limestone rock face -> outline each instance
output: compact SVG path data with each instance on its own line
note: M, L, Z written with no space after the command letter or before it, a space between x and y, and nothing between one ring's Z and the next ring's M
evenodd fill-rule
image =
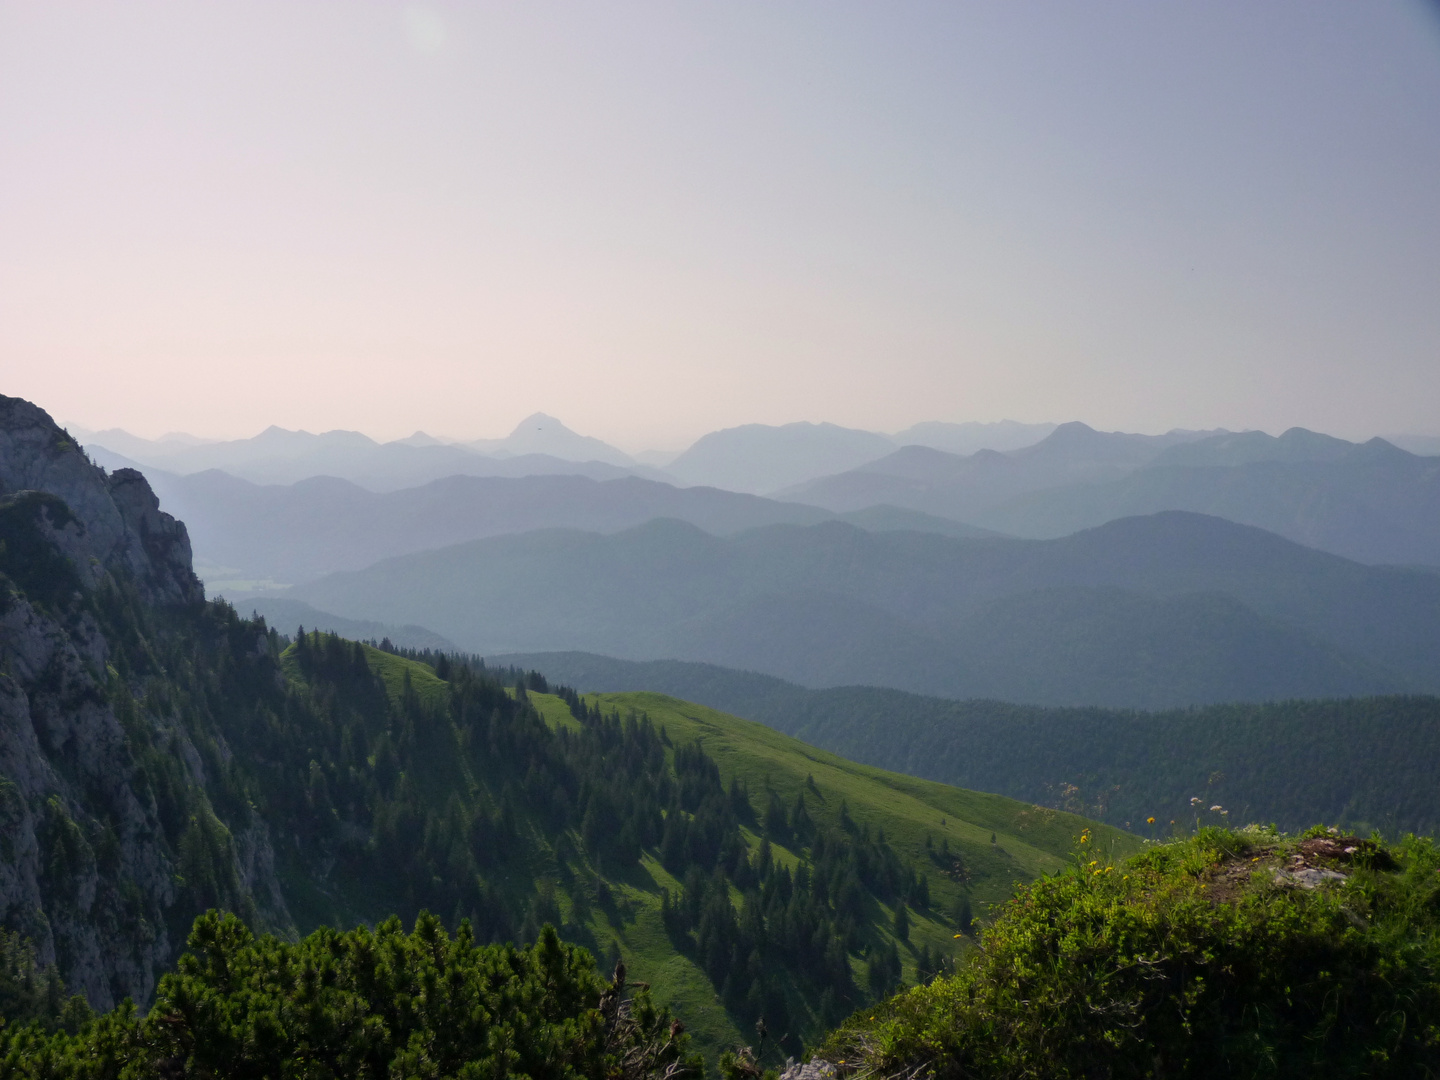
M188 534L183 524L159 510L158 500L141 474L131 469L117 470L112 476L91 463L73 440L42 409L22 399L0 396L0 496L31 490L46 492L63 501L75 518L79 528L67 551L83 575L93 578L92 566L129 573L146 602L157 604L197 603L203 600L203 588L193 572Z
M30 937L43 964L55 963L68 986L104 1010L128 996L144 1007L182 944L192 907L217 902L192 890L184 908L186 857L229 888L217 901L238 908L261 929L284 929L289 923L265 824L252 814L234 822L234 833L214 815L206 790L205 771L182 706L166 688L166 672L154 664L128 681L115 666L122 643L135 652L146 612L203 610L203 589L192 571L186 527L162 511L144 476L130 469L109 475L92 463L43 410L19 399L0 397L0 524L10 549L0 544L0 924Z
M0 622L0 658L9 662L11 674L0 675L0 922L29 936L43 963L57 963L68 985L102 1010L127 996L146 1003L152 995L158 970L171 960L173 951L164 916L175 897L174 868L162 842L154 805L142 805L130 783L135 766L126 735L96 682L91 662L61 626L13 595Z

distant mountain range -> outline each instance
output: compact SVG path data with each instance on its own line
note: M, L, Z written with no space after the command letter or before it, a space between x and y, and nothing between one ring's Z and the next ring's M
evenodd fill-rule
M794 423L778 426L751 424L709 433L666 465L666 471L681 483L706 485L759 494L770 494L811 479L863 465L890 455L898 447L921 446L967 454L983 449L1001 451L1026 446L1039 441L1055 429L1054 424L1024 424L1004 420L995 424L922 422L892 436L825 423Z
M555 418L543 413L535 413L520 422L508 437L500 439L480 439L461 444L473 450L493 456L504 457L539 454L577 462L595 461L631 469L638 463L627 454L597 438L577 434Z
M443 547L462 541L548 527L565 527L603 533L617 532L663 516L686 521L718 536L778 523L807 524L840 519L874 532L907 529L974 538L996 534L964 524L899 508L873 507L848 515L711 488L680 488L632 476L604 481L576 475L544 475L515 478L452 476L417 487L377 493L346 480L321 476L288 485L258 485L215 469L182 477L157 470L144 470L165 508L187 522L198 566L214 591L213 567L226 567L221 590L241 595L227 579L299 583L336 571L360 569L387 557Z
M1167 449L1213 436L1210 432L1176 431L1157 436L1097 431L1081 422L1062 424L1037 443L1009 452L982 450L967 456L921 446L909 446L850 470L783 489L777 495L839 511L854 510L883 501L919 509L923 502L929 512L963 520L976 517L1022 493L1115 480L1153 461Z
M217 468L257 483L286 484L321 475L344 478L378 492L413 486L451 475L508 476L575 474L604 480L631 474L688 486L714 486L746 493L762 493L853 467L913 443L962 452L982 449L1009 449L1037 441L1054 429L1053 424L927 422L892 436L822 424L752 425L711 433L680 455L659 455L668 465L664 471L639 461L599 439L578 434L553 417L539 412L525 419L505 438L457 442L438 439L423 432L383 444L355 431L333 431L317 434L272 427L250 439L210 441L176 433L149 441L119 429L74 431L96 461L108 467L144 467L183 475Z
M891 439L898 446L918 445L960 454L970 454L983 450L1002 452L1019 449L1036 443L1050 434L1058 425L1051 423L1027 423L1005 420L987 423L973 422L958 423L938 422L921 422L892 435Z
M87 433L91 457L108 468L136 467L144 471L168 506L192 524L201 563L235 567L251 578L293 582L386 557L475 538L556 525L606 533L665 515L686 520L720 536L769 523L811 524L838 514L871 528L1052 539L1119 518L1183 509L1256 526L1319 549L1369 563L1440 566L1440 457L1417 456L1379 438L1360 445L1296 427L1283 434L1177 431L1155 436L1097 431L1083 424L921 424L892 436L827 424L749 425L710 433L659 470L537 413L504 439L446 445L422 433L383 445L351 431L315 435L272 428L252 439L210 444L175 435L149 443L120 432ZM216 470L258 485L299 485L295 492L251 492L226 481ZM377 501L322 478L337 478L364 490L398 497ZM464 485L461 477L529 482L524 485ZM621 489L571 483L578 476L593 482L636 481ZM769 503L753 500L755 492L771 492ZM276 528L262 531L256 513ZM952 451L989 443L969 454Z
M1059 536L1115 518L1172 509L1191 510L1261 527L1304 544L1365 562L1440 566L1440 457L1416 457L1378 438L1359 445L1294 429L1275 439L1260 433L1223 437L1172 448L1123 479L1106 484L1042 492L1020 498L975 517L991 527L1026 536Z
M794 423L776 427L756 423L707 434L669 464L666 470L682 482L756 493L775 491L829 471L848 469L884 456L892 451L896 444L884 435L828 424Z
M1191 513L1171 512L1116 521L1060 540L959 539L913 532L870 533L839 522L765 527L722 539L679 521L659 520L611 536L556 529L486 539L382 561L365 570L327 576L288 595L347 618L423 625L476 652L582 650L638 659L670 657L756 670L811 686L866 683L952 697L984 697L1039 704L1155 707L1212 702L1440 690L1440 574L1366 565L1312 550L1257 529Z
M200 442L172 437L151 442L120 432L77 432L93 460L107 468L138 467L149 473L156 469L181 475L217 469L258 484L290 484L318 476L338 477L374 491L391 491L457 475L480 476L583 475L602 480L637 474L665 479L663 473L633 462L615 448L569 431L552 418L538 414L522 423L508 439L488 441L484 448L442 443L420 433L404 439L382 444L358 432L334 431L318 434L272 427L253 438L220 442ZM565 455L594 451L589 458L572 458Z
M858 468L788 488L778 496L842 512L882 503L964 521L1013 535L1038 538L1058 537L1119 518L1168 510L1189 510L1261 527L1301 543L1365 562L1440 565L1440 458L1415 456L1379 438L1360 445L1294 427L1277 438L1261 432L1181 433L1152 437L1099 432L1072 422L1031 447L1004 454L984 451L966 457L912 446Z

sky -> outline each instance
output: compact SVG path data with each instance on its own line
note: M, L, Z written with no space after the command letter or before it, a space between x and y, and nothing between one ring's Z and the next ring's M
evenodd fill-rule
M1104 430L1308 427L1347 437L1440 430L1440 9L1421 0L1146 3L504 3L226 2L105 4L0 0L0 392L30 398L75 426L236 438L268 427L497 437L537 409L627 449L679 447L720 426L812 420L893 432L921 420L1085 421Z

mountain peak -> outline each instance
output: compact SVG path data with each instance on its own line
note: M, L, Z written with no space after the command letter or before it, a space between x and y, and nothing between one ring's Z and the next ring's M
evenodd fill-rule
M576 434L557 418L541 412L535 412L518 423L511 433L512 438L539 431L572 434Z
M1099 435L1100 432L1082 421L1069 421L1058 425L1048 438L1060 441L1067 439L1081 438Z
M442 440L430 435L422 430L416 430L412 435L394 441L397 445L420 446L436 446L445 445Z
M133 468L121 468L110 474L91 462L77 444L53 420L45 410L23 399L0 396L0 493L9 496L29 490L53 496L65 505L78 526L73 536L59 520L52 520L54 536L63 537L62 551L84 581L94 586L106 569L128 573L148 602L191 603L204 597L192 570L190 541L184 525L159 510L158 500L145 477Z
M1102 432L1080 421L1072 421L1058 425L1053 432L1035 444L1012 452L1012 456L1019 458L1072 458L1077 454L1108 459L1117 456L1127 459L1133 457L1136 449L1149 443L1148 437L1116 432Z
M518 423L506 438L476 440L463 445L473 450L504 457L535 454L542 454L568 461L585 462L596 461L626 468L634 465L634 460L621 451L597 438L578 434L558 419L542 412L535 412Z

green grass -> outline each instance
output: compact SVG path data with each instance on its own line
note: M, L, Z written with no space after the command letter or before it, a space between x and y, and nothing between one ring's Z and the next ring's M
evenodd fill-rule
M790 804L804 787L812 818L838 823L842 803L855 823L881 829L900 857L930 878L932 904L928 911L912 911L910 941L898 943L906 982L916 980L916 954L922 944L955 956L973 947L967 940L957 941L950 919L962 895L969 892L977 918L984 920L988 906L1008 900L1017 884L1060 869L1068 862L1083 829L1091 828L1095 845L1122 857L1140 849L1140 839L1073 815L863 766L809 746L762 725L654 692L586 695L605 711L646 713L676 744L698 740L717 764L727 785L733 776L745 782L758 809L768 786ZM660 920L660 889L675 891L679 884L649 855L638 870L624 880L607 882L627 914L614 918L596 905L586 926L600 950L617 941L633 977L652 984L657 1001L669 1003L688 1024L698 1046L712 1062L719 1052L754 1040L753 1032L725 1011L707 977L688 957L676 953ZM553 727L576 725L564 702L556 696L531 692L530 700ZM945 876L935 858L944 840L969 871L964 883ZM796 854L776 846L775 858L794 864ZM888 927L894 911L881 905L879 918ZM805 1015L805 1004L792 1001L793 1015ZM752 846L760 839L747 829ZM856 961L857 980L864 972Z
M529 692L528 697L547 724L556 729L563 728L579 730L581 726L579 721L574 718L565 702L556 695Z

